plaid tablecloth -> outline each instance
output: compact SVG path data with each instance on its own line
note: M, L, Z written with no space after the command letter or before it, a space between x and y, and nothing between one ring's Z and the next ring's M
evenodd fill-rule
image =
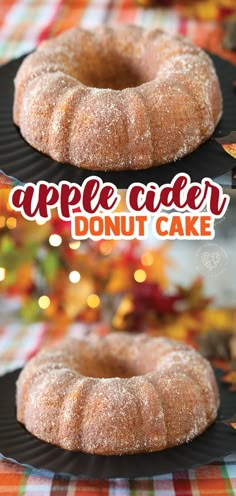
M66 479L62 477L54 476L51 473L25 468L5 460L0 455L0 495L9 496L74 496L78 495L91 496L101 495L106 496L205 496L236 496L236 452L213 464L186 471L179 472L151 478L128 480L123 479L102 481L86 480L79 480L74 478ZM57 339L59 334L55 330L51 332L45 324L37 323L29 326L15 322L6 322L0 326L0 374L21 366L43 343ZM67 331L71 335L83 333L83 326L78 327L74 325ZM2 313L1 318L5 318Z
M0 64L33 50L39 42L46 38L60 33L66 29L76 25L84 27L91 27L103 23L134 23L148 28L159 27L171 33L180 33L189 37L197 44L231 61L236 63L236 52L230 52L222 48L222 39L224 35L221 25L215 21L206 22L181 17L178 8L178 2L156 1L163 7L149 8L145 9L135 6L135 0L0 0ZM223 187L228 188L236 187L236 167L233 171L221 176L217 180ZM176 4L171 8L164 5L172 4Z

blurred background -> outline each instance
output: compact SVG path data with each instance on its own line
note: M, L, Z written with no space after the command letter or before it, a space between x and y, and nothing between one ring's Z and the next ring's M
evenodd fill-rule
M102 23L133 23L149 28L159 27L173 34L178 33L188 36L196 44L229 60L236 62L236 19L235 15L236 7L236 0L102 0L0 0L0 61L3 62L26 53L34 49L39 42L49 37L54 36L73 26L78 25L89 28Z

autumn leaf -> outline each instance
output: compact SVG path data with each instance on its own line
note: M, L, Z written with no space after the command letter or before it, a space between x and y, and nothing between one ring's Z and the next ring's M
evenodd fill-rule
M232 370L223 376L222 381L231 384L230 389L231 391L236 392L236 370Z
M230 420L229 418L230 424L234 429L236 429L236 413Z
M236 382L236 371L229 371L228 373L223 376L222 381L225 382L229 383L232 382Z
M216 138L216 141L222 146L226 153L227 153L233 157L234 158L236 158L236 131L230 131L232 132L228 135L224 137L220 138Z
M236 429L236 414L234 414L233 417L230 418L224 421L225 424L228 425L229 425L235 429Z
M234 158L236 158L236 143L228 145L222 145L223 149L230 155Z

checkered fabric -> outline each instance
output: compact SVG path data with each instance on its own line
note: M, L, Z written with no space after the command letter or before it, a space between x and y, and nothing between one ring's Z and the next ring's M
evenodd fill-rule
M223 49L218 40L223 33L219 32L220 27L216 21L205 22L181 17L178 10L178 1L169 2L164 0L160 1L156 0L157 7L145 9L137 6L134 0L1 0L0 5L0 61L5 61L17 57L34 49L37 44L44 39L56 35L69 28L78 25L91 28L96 25L104 23L112 24L117 23L130 23L140 25L148 28L159 27L173 34L178 33L188 36L197 44L213 51L232 61L236 61L236 54ZM165 5L172 4L172 7L165 7ZM158 4L163 6L158 8Z
M47 472L22 467L6 460L0 456L0 495L9 496L96 496L100 495L105 496L236 496L236 452L215 463L190 470L150 478L130 480L123 479L102 481L86 480L79 480L73 477L66 479ZM0 374L19 367L35 353L45 342L53 341L59 337L55 329L51 332L44 323L36 323L28 326L18 323L5 321L0 328ZM76 327L76 334L85 332L85 328L81 325ZM75 325L68 329L68 335L75 335ZM1 321L5 315L0 315ZM14 311L14 304L11 310Z
M178 6L163 8L164 4L178 4L178 2L155 1L163 6L145 9L136 6L134 0L5 0L0 0L0 64L33 50L43 39L54 36L71 27L77 25L90 28L100 23L131 23L140 25L148 28L159 27L173 34L179 33L187 36L197 44L226 58L232 62L236 62L236 53L227 51L222 48L221 40L223 36L222 28L215 21L205 22L184 18L179 15ZM236 166L233 171L221 176L216 180L225 188L236 187Z

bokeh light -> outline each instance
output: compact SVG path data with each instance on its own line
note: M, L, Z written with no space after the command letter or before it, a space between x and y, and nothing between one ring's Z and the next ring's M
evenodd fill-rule
M81 277L79 272L75 270L73 271L71 271L69 275L69 280L73 283L78 283L80 281Z
M100 242L100 248L99 246L100 252L101 254L106 256L110 254L112 250L112 243L109 241L105 241L107 240Z
M62 241L62 237L60 235L56 234L52 234L51 236L50 234L49 240L49 244L54 247L57 247L61 245Z
M44 225L47 221L47 219L42 218L44 217L40 217L36 219L36 223L39 225Z
M153 254L149 251L148 251L144 253L141 258L142 265L147 266L151 266L153 263L154 262L154 258Z
M81 242L79 241L73 241L69 243L69 247L73 250L75 250L79 249L79 248L81 244Z
M38 304L41 309L47 309L50 305L50 298L48 296L44 295L42 295L38 300Z
M6 271L4 267L0 267L0 281L3 281L4 280L6 275Z
M16 218L12 217L9 217L6 222L6 226L10 229L12 229L16 228L17 221Z
M87 305L91 308L97 308L100 304L100 299L98 295L94 294L90 294L87 298Z
M134 277L135 281L140 283L145 281L147 276L146 273L143 269L139 269L134 272Z

